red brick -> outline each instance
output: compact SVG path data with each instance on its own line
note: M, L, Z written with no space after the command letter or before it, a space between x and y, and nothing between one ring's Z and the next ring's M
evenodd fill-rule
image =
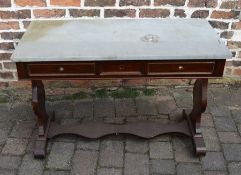
M174 16L182 17L186 17L186 15L185 10L181 9L175 9L174 14Z
M241 65L241 61L237 61L233 60L232 62L232 66L236 67L240 67Z
M93 84L93 80L71 80L70 82L69 80L70 86L70 87L77 88L90 88L94 86Z
M9 88L20 89L31 89L31 81L26 81L23 80L19 81L12 81L8 83Z
M13 79L14 78L13 73L14 72L0 72L0 78L5 79Z
M4 68L7 69L16 69L16 64L12 62L3 62Z
M232 71L232 68L229 67L225 67L224 71L224 75L231 75Z
M17 11L0 11L0 19L24 19L31 18L31 11L29 10L19 10Z
M232 60L227 60L225 63L225 67L232 67L233 65L233 64Z
M1 34L1 38L7 40L21 39L24 33L22 32L4 32L2 33Z
M231 11L218 11L216 10L212 12L211 17L211 18L222 19L231 19L235 18L234 19L238 18L238 17L240 13L239 11L229 10Z
M191 18L207 18L209 14L209 11L207 10L197 10L192 13Z
M166 5L180 6L184 6L185 4L185 0L155 0L154 3L155 6Z
M133 9L106 9L105 11L105 15L103 16L108 17L135 17L136 11Z
M147 80L145 79L124 79L122 82L122 86L131 87L142 86L146 86L147 84Z
M147 79L147 84L151 86L155 86L166 85L164 86L169 85L185 85L189 84L190 80L184 79Z
M241 48L241 41L228 41L228 48L231 49L237 49Z
M18 6L23 6L21 7L28 6L32 6L30 7L34 6L37 6L42 7L46 6L46 4L45 0L15 0L15 4Z
M82 17L86 16L89 17L100 16L100 10L94 9L86 10L88 9L71 9L69 10L70 16L75 17Z
M11 7L11 0L0 0L0 7Z
M14 29L15 30L20 29L19 24L19 22L0 22L0 30L5 30Z
M49 81L45 81L45 83L44 84L46 88L66 88L70 87L70 82L67 80L59 81L55 80L51 80Z
M140 11L140 17L146 17L151 18L160 17L164 18L169 16L170 15L170 11L167 9L143 9L141 10Z
M188 6L191 7L216 7L217 5L217 1L219 0L189 0Z
M10 50L14 49L14 45L13 42L3 42L5 43L0 43L0 50Z
M241 29L241 21L237 22L232 23L232 29Z
M107 6L115 6L116 0L85 0L85 6L98 6L102 7Z
M241 1L240 0L236 2L238 3L235 5L237 5L237 9L241 9Z
M235 68L237 69L233 69L233 71L232 75L241 76L241 68Z
M62 89L64 90L64 95L72 95L77 93L81 90L78 88L73 88L69 87L71 88L66 88ZM59 88L59 90L60 92L57 91L57 93L60 93L61 92ZM55 89L54 90L55 92Z
M214 28L221 29L228 29L229 23L220 21L209 21L210 25Z
M58 6L80 6L81 0L51 0L50 3L51 5Z
M12 54L10 53L0 53L0 60L10 60L10 58Z
M49 89L50 88L46 89L46 94L51 95L68 95L66 94L65 93L65 88L57 88Z
M112 87L117 87L121 85L122 84L121 81L123 80L95 80L91 83L93 83L93 88L97 88Z
M25 29L27 29L31 22L32 21L23 21L23 25Z
M54 9L50 10L45 9L41 10L34 10L33 12L35 17L37 18L41 18L41 17L45 18L60 17L64 17L66 13L64 9Z
M9 82L0 82L0 89L4 89L9 87Z
M233 31L225 31L221 33L220 36L221 38L230 39L231 39L234 33Z
M119 5L122 6L143 6L148 5L146 6L150 5L150 0L120 0L120 1Z
M237 7L237 0L236 1L232 1L228 0L230 1L223 1L220 7L220 8L227 9L236 9Z

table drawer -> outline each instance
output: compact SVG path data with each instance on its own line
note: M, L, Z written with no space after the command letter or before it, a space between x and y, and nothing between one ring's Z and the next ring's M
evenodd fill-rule
M58 63L45 63L47 64L42 63L36 64L38 63L34 63L32 64L28 64L27 66L27 70L28 76L32 77L37 76L45 76L49 77L54 76L74 76L95 75L95 64L93 63L62 63L64 64Z
M183 60L183 61L152 61L109 61L77 62L37 62L17 63L18 75L19 79L85 79L92 79L125 78L132 78L139 77L148 78L181 78L218 77L222 77L225 64L225 60L211 60L197 61L193 60L187 61Z
M99 67L100 75L104 76L107 75L138 75L144 75L145 63L141 62L136 62L133 61L129 62L104 62L99 64Z
M160 62L162 63L156 62L151 62L153 63L148 63L147 68L148 75L161 75L170 74L185 75L190 74L195 75L193 74L204 75L212 75L215 69L215 62L171 62L173 63L167 62Z

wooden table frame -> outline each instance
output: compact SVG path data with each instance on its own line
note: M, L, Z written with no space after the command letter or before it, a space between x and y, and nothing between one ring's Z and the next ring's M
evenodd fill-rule
M58 135L65 134L73 134L94 139L111 134L117 133L124 134L130 134L145 138L152 138L161 134L176 133L185 135L192 138L195 153L197 156L206 155L206 148L200 126L202 113L204 113L207 105L207 94L208 78L222 77L225 61L226 60L210 60L166 61L132 61L98 62L89 62L85 63L81 62L77 62L81 69L75 68L71 69L72 62L49 62L17 63L19 79L32 80L32 102L33 110L37 117L38 131L39 129L38 136L34 150L34 156L37 158L44 158L46 154L46 150L48 139L52 138ZM183 116L184 120L178 123L164 125L155 122L147 121L142 121L118 125L101 123L99 122L90 122L77 125L63 126L54 121L55 117L54 112L47 114L45 106L45 89L42 80L75 79L108 79L111 78L120 78L124 79L133 78L196 78L193 90L193 108L191 114L186 114L185 110L183 110ZM90 73L88 69L93 70L91 66L86 68L80 67L87 64L94 66L93 72ZM162 65L169 65L166 67Z

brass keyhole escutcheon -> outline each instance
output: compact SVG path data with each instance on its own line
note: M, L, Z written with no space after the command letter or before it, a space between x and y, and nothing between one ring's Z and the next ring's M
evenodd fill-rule
M64 71L64 68L63 67L59 67L59 71L62 72Z
M179 66L178 68L179 70L183 70L185 68L183 66Z

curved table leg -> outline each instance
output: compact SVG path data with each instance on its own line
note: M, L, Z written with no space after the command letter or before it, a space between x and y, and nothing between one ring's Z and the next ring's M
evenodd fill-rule
M33 110L37 117L38 133L38 138L37 138L34 150L34 156L37 158L44 158L46 154L47 140L47 135L50 125L51 120L54 118L54 114L49 117L46 111L45 104L45 93L44 86L41 80L32 80L32 104Z
M201 130L201 124L200 126L201 120L201 114L205 112L207 104L207 91L208 79L197 79L194 85L193 92L193 108L191 113L189 114L191 115L186 115L185 111L183 111L183 114L186 119L187 119L190 131L192 135L193 145L194 145L195 153L198 156L205 155L206 153L206 149L203 137Z

